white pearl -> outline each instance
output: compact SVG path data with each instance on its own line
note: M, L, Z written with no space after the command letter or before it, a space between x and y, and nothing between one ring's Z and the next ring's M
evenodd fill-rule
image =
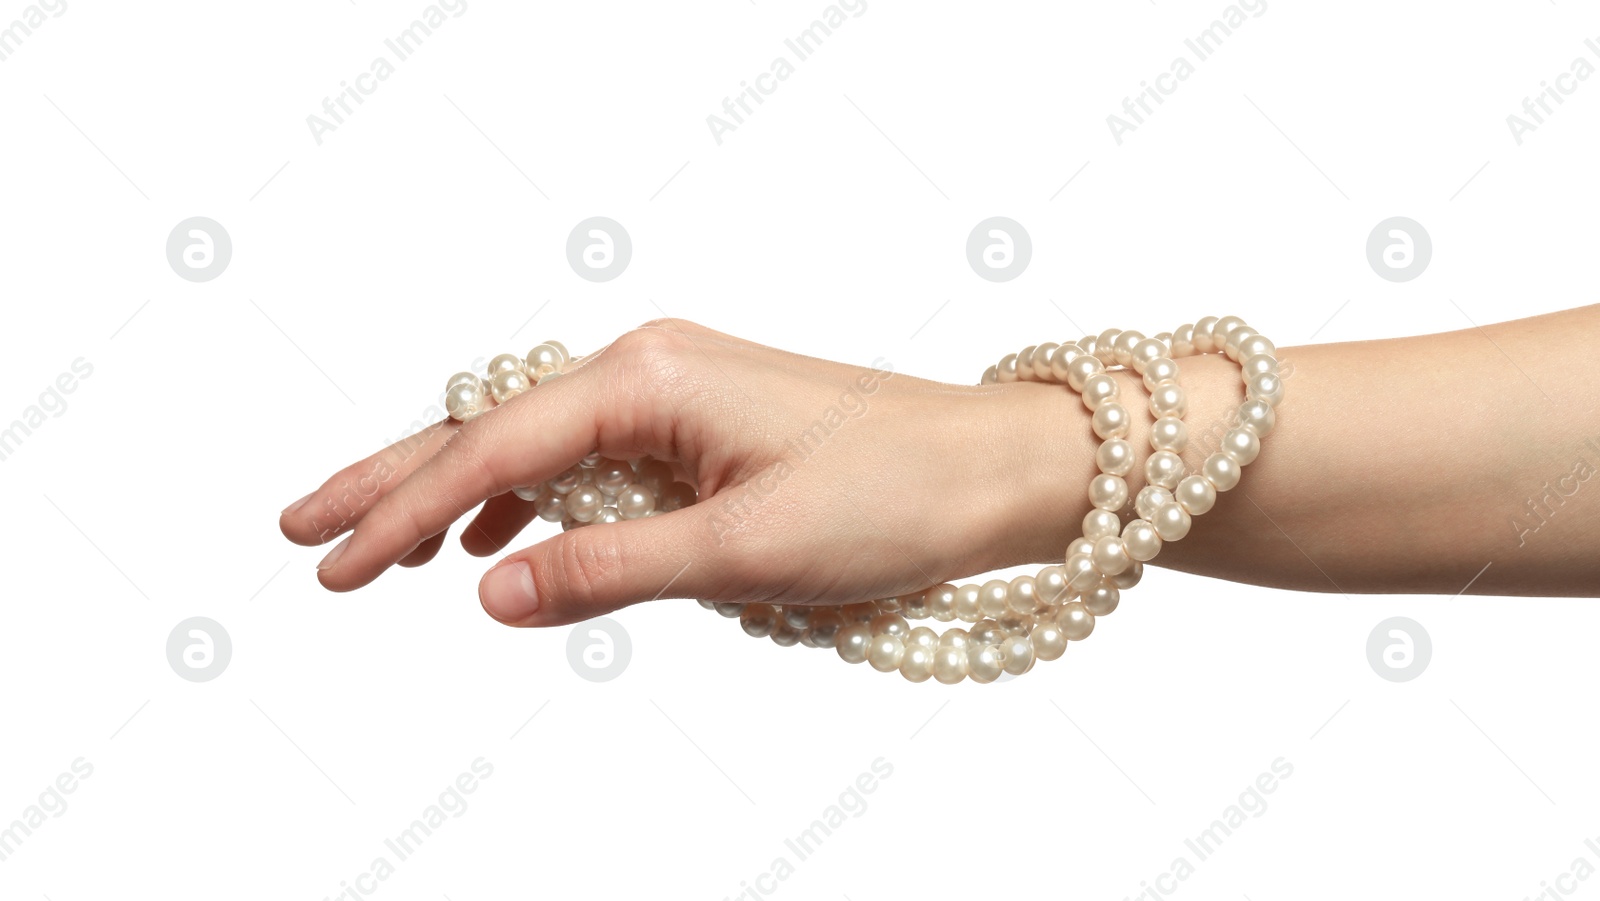
M1163 487L1152 485L1148 485L1141 489L1135 499L1135 511L1140 519L1153 520L1154 513L1160 506L1174 502L1173 492ZM1120 532L1120 521L1118 527Z
M968 670L968 653L965 647L942 646L934 650L932 666L933 677L942 684L956 684L966 678Z
M597 489L609 497L617 496L634 481L635 473L630 464L623 460L603 459L594 469L594 484Z
M536 375L534 379L535 383L541 385L554 380L563 376L564 373L560 370L550 370L552 371L541 372Z
M1016 354L1007 354L997 365L997 376L998 382L1003 384L1015 382L1019 379Z
M1135 346L1147 337L1136 330L1127 330L1122 332L1117 339L1114 350L1114 354L1116 363L1123 366L1131 366L1132 353Z
M497 403L504 403L528 389L531 385L528 376L519 370L511 369L497 372L490 381L491 392Z
M898 669L905 656L905 648L900 638L890 634L874 634L869 645L867 659L871 666L881 672L888 672Z
M1201 474L1220 492L1227 491L1238 485L1243 471L1237 462L1225 454L1218 452L1210 455L1203 464Z
M836 645L839 634L844 628L845 624L841 616L836 612L827 608L819 608L812 614L807 630L814 644L820 648L832 648Z
M462 383L448 389L446 393L445 408L448 415L454 420L464 422L469 420L484 410L487 398L484 392L476 385L469 383Z
M982 684L991 683L1003 673L1000 653L994 646L975 645L968 651L968 674L973 681Z
M770 636L778 624L778 617L776 611L772 605L764 604L750 604L745 607L740 616L740 623L743 630L752 637L760 638Z
M1278 406L1281 402L1283 397L1283 388L1281 379L1278 375L1266 374L1256 375L1248 384L1247 391L1250 400L1262 400L1274 407Z
M957 648L965 651L972 643L968 630L960 628L952 628L941 634L939 638L939 646Z
M1181 505L1174 503L1158 508L1156 517L1150 522L1164 543L1181 540L1189 532L1192 520L1190 515Z
M1153 338L1146 338L1135 344L1131 350L1129 364L1137 373L1147 373L1150 365L1154 362L1167 359L1168 347L1163 341Z
M1190 475L1181 480L1176 491L1177 502L1192 515L1199 515L1208 512L1216 503L1217 493L1215 486L1205 477L1197 475Z
M1051 378L1055 382L1066 383L1069 365L1075 358L1084 354L1083 349L1072 343L1067 343L1059 346L1050 356L1049 363Z
M523 371L523 360L515 354L499 354L490 360L487 369L491 381L494 375L504 371Z
M1079 339L1076 343L1087 355L1095 355L1097 350L1097 337L1093 335L1088 335Z
M1092 376L1104 370L1105 366L1096 356L1085 354L1075 358L1068 366L1067 384L1075 391L1083 391L1086 381Z
M1011 580L1008 586L1007 601L1007 609L1012 612L1020 614L1032 614L1039 606L1036 582L1033 576L1021 575Z
M1103 332L1096 338L1095 347L1095 354L1105 365L1112 365L1116 364L1115 353L1115 346L1122 333L1121 329L1111 328Z
M601 461L605 459L598 451L594 451L582 458L579 462L580 467L587 469L591 469L597 466Z
M1043 342L1036 347L1031 358L1033 379L1039 381L1048 381L1052 380L1051 356L1059 345L1054 342Z
M927 591L926 598L930 614L933 619L940 622L950 622L956 618L955 604L956 590L954 586L949 584L943 584Z
M1119 535L1122 527L1120 519L1115 512L1096 508L1090 511L1085 517L1082 527L1083 536L1090 541L1096 541L1103 537Z
M1181 457L1170 451L1154 451L1147 459L1145 469L1146 481L1150 484L1172 490L1184 475L1185 467Z
M938 646L939 634L929 627L919 626L910 630L905 639L905 643L908 649L915 646L931 649Z
M715 602L714 609L718 614L727 618L736 618L740 617L745 605L737 602Z
M1096 410L1101 403L1116 399L1119 394L1120 389L1116 379L1107 372L1098 372L1086 379L1082 390L1082 401L1090 411Z
M613 523L622 521L622 517L615 507L609 506L605 506L592 522L596 524L605 523Z
M1018 381L1030 381L1034 379L1033 356L1036 349L1036 345L1030 345L1017 354L1015 366Z
M460 372L455 374L448 380L446 388L447 393L458 385L465 384L472 385L481 392L486 393L488 389L486 382L472 372Z
M553 493L565 495L576 489L582 482L582 470L578 467L574 466L558 474L547 483Z
M957 618L964 622L971 623L977 623L982 617L982 613L979 603L981 592L980 586L969 583L957 588L955 606Z
M1129 494L1128 484L1120 477L1102 473L1091 480L1088 494L1091 505L1098 508L1114 512L1126 505Z
M616 501L616 506L620 516L624 519L630 520L643 518L655 509L656 500L654 495L639 486L631 486L618 495Z
M1196 353L1212 353L1218 348L1213 344L1212 333L1213 329L1218 321L1217 317L1208 316L1197 321L1193 326L1191 340Z
M913 646L905 649L899 667L899 671L904 678L912 682L922 682L932 677L934 657L932 649L920 646Z
M882 613L872 618L869 624L874 635L890 635L903 640L910 633L910 627L905 618L896 613Z
M1229 315L1219 318L1214 324L1211 330L1212 345L1215 352L1223 352L1225 345L1225 340L1229 332L1235 328L1247 324L1241 317Z
M1131 418L1125 406L1115 401L1106 401L1098 405L1094 411L1091 422L1095 434L1102 440L1127 437L1131 428Z
M1131 444L1126 440L1118 438L1104 441L1096 451L1096 464L1102 472L1110 475L1125 476L1132 470L1135 460Z
M1109 581L1117 588L1121 590L1128 590L1138 585L1142 578L1144 569L1142 563L1136 562L1130 569L1114 577L1110 577Z
M529 502L536 502L542 490L540 487L526 486L521 486L512 488L512 493L520 499Z
M552 348L558 353L563 365L568 362L574 359L569 352L563 343L555 340L548 340L541 343L545 346Z
M1061 566L1053 565L1042 568L1035 577L1035 591L1040 602L1047 606L1055 606L1066 601L1069 595L1069 589L1064 571Z
M1194 325L1190 324L1185 324L1174 330L1171 340L1171 356L1175 358L1190 356L1196 353L1196 349L1193 344Z
M901 597L902 613L909 619L921 619L930 617L929 602L925 592L916 592Z
M1158 386L1150 394L1150 409L1153 416L1160 417L1169 416L1182 417L1187 409L1186 393L1178 384L1169 382Z
M1080 641L1088 637L1092 633L1094 626L1094 617L1081 602L1072 602L1062 607L1056 620L1058 626L1067 639Z
M1132 560L1141 562L1151 560L1159 553L1161 546L1161 538L1150 522L1140 519L1135 519L1130 521L1124 529L1122 539L1127 553Z
M853 624L845 627L838 632L835 644L838 655L847 662L852 663L866 662L873 638L868 626L861 624Z
M1079 538L1069 543L1064 557L1069 558L1076 554L1081 554L1087 556L1092 553L1094 541L1086 538ZM1119 520L1119 530L1120 528L1120 518Z
M1248 337L1238 343L1238 359L1247 359L1258 355L1273 357L1276 353L1276 348L1273 342L1264 336L1257 334Z
M1118 605L1120 598L1120 590L1112 585L1101 584L1092 589L1083 596L1082 603L1085 609L1096 617L1108 615L1114 611Z
M983 385L998 384L998 367L994 365L990 365L984 372L979 384Z
M1275 358L1261 353L1244 360L1241 364L1240 373L1241 381L1247 385L1258 375L1266 374L1279 375L1279 367Z
M560 351L548 344L540 344L530 350L523 361L527 371L534 374L540 374L558 370L566 362L564 354Z
M1061 657L1067 649L1068 640L1058 624L1051 618L1037 624L1030 634L1035 654L1039 660L1052 661Z
M564 496L552 493L540 496L536 501L536 510L540 519L550 522L561 522L565 517L565 511Z
M1014 635L1000 643L1003 670L1013 675L1022 675L1034 664L1034 647L1029 637L1024 635Z
M1172 416L1164 416L1153 422L1150 442L1152 449L1181 453L1187 448L1187 427L1180 417Z
M1232 360L1236 361L1240 360L1240 343L1259 334L1256 330L1246 325L1241 325L1228 332L1223 345L1225 354Z
M1112 575L1125 571L1132 562L1121 537L1106 537L1098 540L1092 558L1095 568L1103 574Z
M1236 428L1228 431L1223 438L1221 452L1226 454L1242 466L1249 465L1258 457L1261 449L1260 439L1254 432L1246 428Z
M1176 361L1164 356L1148 362L1143 369L1143 380L1147 391L1153 390L1163 382L1178 380L1180 369Z
M980 591L979 600L979 609L985 615L991 617L998 617L1006 611L1009 592L1009 585L1005 580L994 579L983 584Z
M970 639L979 646L991 645L996 644L1009 635L1003 626L993 620L985 619L975 624L969 631Z
M589 522L598 517L605 504L605 497L596 489L590 486L581 486L566 496L565 501L566 512L569 517L580 522Z
M1256 433L1258 437L1265 437L1271 433L1275 425L1275 412L1273 406L1265 401L1259 400L1248 400L1239 407L1238 414L1241 427L1247 428Z

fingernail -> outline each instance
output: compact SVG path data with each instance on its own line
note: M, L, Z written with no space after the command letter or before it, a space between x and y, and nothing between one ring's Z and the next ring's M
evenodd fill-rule
M313 492L296 501L283 510L281 515L286 516L294 513L306 504L311 498L315 492Z
M332 569L345 551L353 537L353 534L347 536L334 547L317 566L318 571L324 571Z
M529 565L520 561L496 567L484 577L481 590L483 605L492 616L505 623L517 623L538 612L539 601Z

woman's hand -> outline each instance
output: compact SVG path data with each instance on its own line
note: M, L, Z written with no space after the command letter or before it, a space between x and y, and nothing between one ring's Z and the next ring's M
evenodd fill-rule
M342 471L281 517L283 534L299 544L319 545L353 529L319 566L319 581L332 591L347 591L366 585L391 566L424 564L440 549L447 526L481 503L483 507L461 537L465 549L478 556L499 553L536 514L509 490L549 479L594 451L619 460L649 455L673 463L700 492L700 503L662 515L573 529L506 556L482 578L479 591L484 608L502 623L536 626L570 623L661 596L747 602L846 603L898 595L1007 565L1057 560L1089 506L1082 490L1093 470L1087 412L1070 391L1038 385L955 387L896 374L887 361L861 368L782 352L681 321L663 319L627 333L565 374L465 424L445 422Z

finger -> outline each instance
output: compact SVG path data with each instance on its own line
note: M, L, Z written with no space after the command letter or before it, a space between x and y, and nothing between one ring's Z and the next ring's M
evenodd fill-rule
M297 544L311 546L322 544L352 528L386 495L437 452L457 430L459 423L444 421L431 426L339 471L313 492L283 511L280 517L280 529L287 538Z
M487 613L505 624L519 626L559 626L602 615L632 604L663 598L719 598L725 586L740 577L740 560L752 559L747 549L739 555L725 554L715 541L708 507L690 507L659 516L575 528L506 557L485 575L479 585L480 600Z
M422 542L415 550L398 562L401 567L415 567L423 565L431 561L442 547L447 533L442 532Z
M536 505L509 492L488 500L478 514L466 528L461 537L462 546L470 554L481 557L499 553L531 522L537 517Z

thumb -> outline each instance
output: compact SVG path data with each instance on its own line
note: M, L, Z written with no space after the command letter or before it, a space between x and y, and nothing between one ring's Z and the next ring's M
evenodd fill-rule
M578 527L505 557L480 580L479 593L482 606L493 618L512 626L562 626L602 615L632 604L663 598L714 597L726 572L712 520L704 507L692 506L658 516Z

